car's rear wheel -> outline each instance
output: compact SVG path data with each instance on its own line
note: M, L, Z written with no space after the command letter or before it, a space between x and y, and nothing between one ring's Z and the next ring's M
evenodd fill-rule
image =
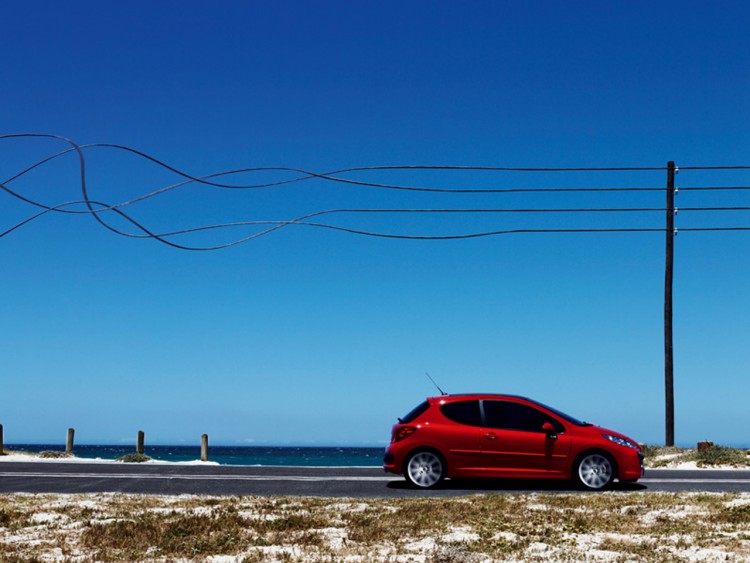
M410 455L406 463L405 476L408 482L417 487L422 488L432 488L438 485L442 481L445 476L445 464L442 459L437 453L430 451L419 451Z
M602 490L609 486L613 481L615 476L614 463L608 455L598 452L591 452L581 457L576 466L574 473L576 480L585 488L591 490Z

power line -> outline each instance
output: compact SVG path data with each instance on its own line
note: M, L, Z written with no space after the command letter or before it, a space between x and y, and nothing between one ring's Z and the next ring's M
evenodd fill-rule
M590 207L483 208L347 208L316 211L291 220L221 223L158 234L137 221L121 209L192 183L198 183L220 188L249 189L278 186L313 179L377 188L457 194L588 192L612 192L665 191L663 187L630 186L612 187L521 187L487 188L442 188L378 183L341 178L343 174L368 171L409 171L420 170L443 171L519 172L527 173L664 171L666 167L611 167L525 168L482 166L426 165L374 166L345 168L321 174L290 167L258 167L224 171L199 177L185 173L141 151L121 145L102 143L80 145L62 136L37 134L0 135L0 140L15 138L47 138L66 142L70 147L34 163L1 184L0 188L11 196L42 210L1 233L2 237L51 212L92 215L100 225L118 235L134 238L152 238L176 248L192 250L213 250L242 243L290 225L331 229L354 234L380 237L425 240L446 240L521 233L595 233L664 232L664 228L583 228L507 229L443 235L409 235L360 229L310 221L314 217L337 214L602 214L666 212L664 207ZM88 194L84 150L97 147L129 152L181 176L184 180L114 205L91 199ZM81 199L50 206L34 201L5 185L69 152L78 156ZM168 238L197 232L254 225L267 227L262 231L222 245L195 247L170 242ZM270 171L298 173L299 177L261 184L240 185L222 184L211 179L244 173ZM737 212L750 210L748 206L698 207L680 207L681 212ZM110 225L103 217L106 212L113 212L137 229L138 233L129 233ZM694 186L679 188L685 191L731 191L750 190L750 186ZM738 225L679 229L685 231L744 231L748 228ZM750 166L712 166L708 167L682 167L682 170L727 170L750 169ZM81 205L86 209L71 209Z
M306 219L324 215L352 213L356 214L403 213L437 214L448 213L584 213L639 212L645 211L664 212L666 208L657 208L519 209L333 209L314 212L295 219L275 221L247 221L215 224L162 233L153 232L127 214L118 209L101 202L90 200L77 200L49 207L29 218L0 233L1 238L49 212L59 211L64 207L79 204L89 204L100 208L92 210L68 210L72 213L85 214L113 211L145 234L128 233L110 226L111 232L131 238L152 238L173 247L186 250L216 250L233 246L268 234L283 227L294 225L328 229L366 236L383 238L417 240L448 240L467 239L510 234L579 233L629 233L664 232L665 228L564 228L510 229L491 230L469 233L446 235L407 235L357 229L324 223L311 222ZM167 240L172 237L204 231L249 226L271 226L263 231L220 245L201 247L183 245ZM734 226L732 227L718 227L684 228L679 230L686 231L750 231L750 227ZM750 210L750 207L737 208L683 208L682 211L705 211Z
M750 169L750 165L723 165L721 166L680 166L678 170L742 170L746 170Z
M123 145L108 143L94 143L79 145L63 136L42 134L13 134L0 136L0 140L24 137L57 139L71 145L68 149L61 151L38 162L10 178L7 183L56 158L72 152L82 153L83 149L96 148L110 148L134 154L185 178L186 182L178 183L158 191L157 193L192 182L230 189L250 189L272 187L312 179L319 179L356 185L389 189L457 193L492 193L560 191L663 191L665 188L637 187L622 187L586 188L582 187L562 188L513 188L509 189L481 188L440 188L378 183L337 177L345 173L368 171L410 171L421 170L444 171L524 172L548 173L553 172L611 172L664 171L665 167L642 166L626 167L507 167L468 165L387 165L352 167L321 173L314 172L292 167L252 167L223 171L203 176L194 176L180 170L142 151ZM253 172L268 172L270 171L302 173L301 177L259 184L234 185L211 182L210 178ZM739 169L750 168L743 166L727 166L725 167L683 167L683 169L704 170ZM722 187L684 188L685 189L726 189ZM750 189L750 186L728 187L728 189Z

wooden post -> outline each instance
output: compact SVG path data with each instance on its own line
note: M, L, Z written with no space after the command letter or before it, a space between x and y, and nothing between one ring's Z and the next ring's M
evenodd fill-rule
M74 448L74 438L75 430L72 428L68 428L67 432L66 451L65 449L66 454L72 455Z
M136 452L138 454L144 454L144 432L142 431L138 431L137 439Z
M674 199L675 191L674 187L675 165L674 161L669 161L667 168L666 213L666 255L665 278L664 323L665 377L665 446L674 446L674 401L673 378L673 339L672 320L673 316L672 307L673 274L674 252Z
M699 454L704 452L710 449L714 446L714 443L709 441L702 441L697 443L697 451Z
M204 462L208 461L208 434L202 434L201 439L201 461Z

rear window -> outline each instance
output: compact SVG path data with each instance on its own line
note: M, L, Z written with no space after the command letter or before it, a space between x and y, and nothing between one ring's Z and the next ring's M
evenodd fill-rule
M478 400L462 401L445 404L440 407L442 414L452 421L462 424L474 426L481 426L481 420Z
M426 411L430 406L428 402L424 401L418 405L407 414L405 416L398 419L400 423L410 423Z

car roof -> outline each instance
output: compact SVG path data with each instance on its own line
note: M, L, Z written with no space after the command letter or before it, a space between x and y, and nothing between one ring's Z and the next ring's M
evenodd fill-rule
M433 399L458 398L509 398L520 399L534 402L534 401L524 396L510 394L488 393L460 393L456 394L447 394L430 397Z

